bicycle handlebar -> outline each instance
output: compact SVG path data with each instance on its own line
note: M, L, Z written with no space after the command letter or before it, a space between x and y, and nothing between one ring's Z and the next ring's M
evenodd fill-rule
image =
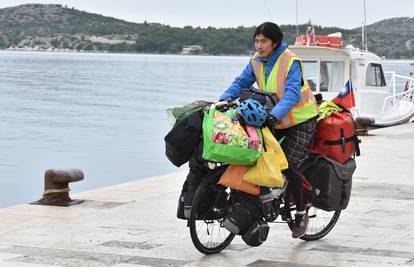
M236 107L240 105L240 103L238 99L234 100L228 99L230 100L225 100L216 102L215 105L217 108L228 107Z

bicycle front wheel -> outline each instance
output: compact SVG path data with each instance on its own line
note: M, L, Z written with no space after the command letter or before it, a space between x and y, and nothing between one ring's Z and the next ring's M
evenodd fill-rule
M225 229L222 225L225 215L227 209L227 205L218 207L214 205L207 208L207 210L201 205L205 205L205 197L208 190L216 190L219 186L211 181L205 180L200 185L196 191L192 205L189 222L190 233L192 241L195 246L201 253L210 254L218 253L227 247L236 235ZM230 201L226 194L226 202Z

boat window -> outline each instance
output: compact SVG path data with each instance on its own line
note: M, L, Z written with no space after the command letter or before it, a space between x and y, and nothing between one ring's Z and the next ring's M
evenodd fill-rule
M341 90L344 86L344 68L345 62L341 61L321 61L320 70L320 78L319 85L320 91L325 92L336 92Z
M381 87L386 86L385 79L381 64L370 63L367 68L366 79L366 85L369 86L376 86Z
M317 81L317 72L318 62L316 61L305 61L303 62L304 66L304 76L306 80L307 78L308 83L310 86L312 91L316 91L317 90L316 86L318 82Z

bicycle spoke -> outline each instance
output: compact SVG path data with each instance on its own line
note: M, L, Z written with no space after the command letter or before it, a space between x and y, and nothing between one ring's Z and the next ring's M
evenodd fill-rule
M220 222L218 221L214 221L210 220L206 221L202 220L198 220L197 223L196 230L197 228L197 233L199 233L199 239L202 244L205 244L206 247L214 247L224 241L230 234L231 233L226 230L220 226Z
M205 225L201 224L200 224L197 230L198 233L201 233L201 236L199 236L200 241L204 241L205 238L207 233L206 232L204 229Z

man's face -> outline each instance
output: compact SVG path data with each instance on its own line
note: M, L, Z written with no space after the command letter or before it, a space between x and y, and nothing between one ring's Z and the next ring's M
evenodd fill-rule
M258 54L261 58L265 58L269 56L272 51L273 51L277 44L273 43L273 41L262 34L259 34L255 36L255 49Z

